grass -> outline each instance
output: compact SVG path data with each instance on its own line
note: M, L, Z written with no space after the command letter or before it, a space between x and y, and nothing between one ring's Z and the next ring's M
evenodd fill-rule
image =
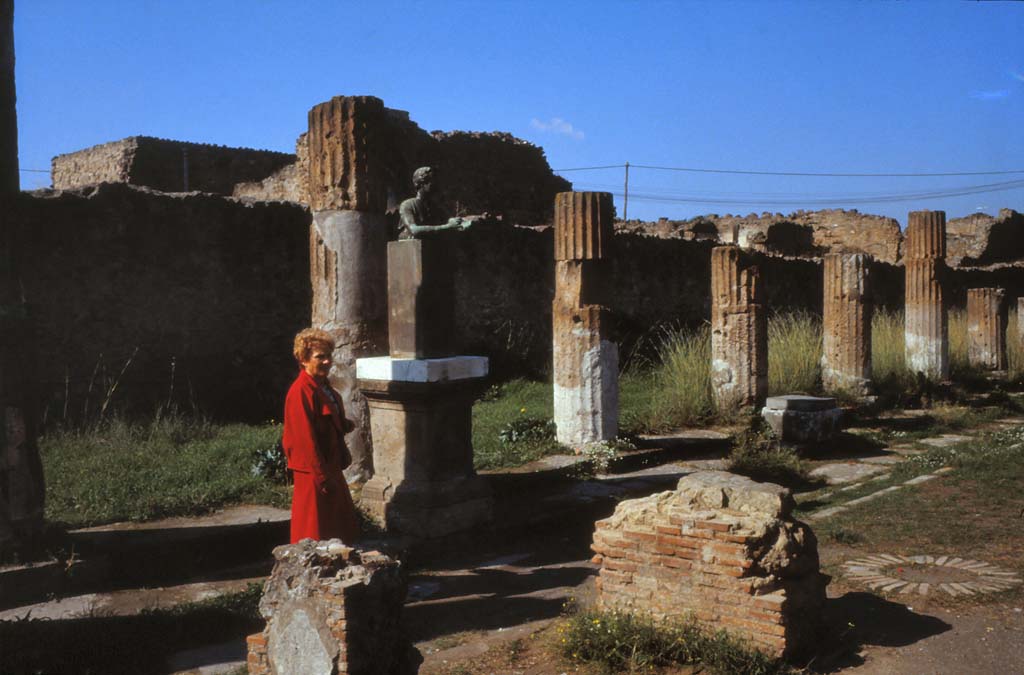
M768 323L768 395L792 394L796 393L815 394L821 391L822 328L820 318L807 312L779 313L770 317Z
M115 417L84 430L53 431L39 439L47 486L46 520L72 528L124 520L148 520L169 516L201 514L224 505L242 503L260 503L288 507L288 488L263 479L252 472L253 453L258 449L274 445L281 435L281 425L270 423L258 426L237 424L219 425L173 413L156 417L147 423L133 423Z
M912 487L907 487L851 509L816 526L820 536L833 540L848 539L856 547L867 551L905 554L958 555L962 557L983 560L1019 572L1024 572L1024 541L1011 535L1017 531L1024 508L1024 428L1018 426L948 448L934 448L901 464L893 474L895 481L947 465L954 470L936 480ZM980 595L973 601L1007 602L1024 594L1018 589L1010 594Z
M167 609L146 610L136 616L87 615L79 618L55 620L24 619L0 622L0 652L3 656L3 672L42 675L146 674L167 672L166 661L169 656L180 650L234 639L258 631L264 624L258 613L258 603L263 588L258 584L250 584L247 590L197 602L186 603Z
M872 322L872 378L880 391L904 392L912 390L916 385L915 378L906 365L904 323L904 318L902 312L875 311Z
M700 664L712 673L722 674L773 675L793 672L784 662L770 657L723 631L708 632L691 619L671 619L659 621L645 615L616 611L601 611L590 609L571 615L559 629L561 636L560 646L563 656L574 661L592 663L606 674L656 672L658 668L675 665Z
M555 441L552 432L526 433L511 442L502 438L509 438L509 432L525 422L528 428L537 429L553 418L552 386L548 383L517 379L493 387L473 408L473 433L474 467L479 470L507 468L521 465L537 459L545 455L564 451Z

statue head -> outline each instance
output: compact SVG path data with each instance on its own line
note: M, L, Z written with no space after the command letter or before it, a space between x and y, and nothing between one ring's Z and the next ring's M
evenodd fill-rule
M417 191L422 190L426 192L430 192L433 186L434 180L434 172L432 167L421 167L414 171L412 179L413 184Z

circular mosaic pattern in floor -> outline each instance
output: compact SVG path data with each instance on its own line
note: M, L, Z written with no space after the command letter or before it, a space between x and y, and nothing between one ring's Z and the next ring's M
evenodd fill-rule
M1023 583L1019 575L984 562L950 556L876 554L852 560L842 565L846 577L864 584L874 590L899 594L927 595L931 592L943 592L951 596L967 596L1008 590Z

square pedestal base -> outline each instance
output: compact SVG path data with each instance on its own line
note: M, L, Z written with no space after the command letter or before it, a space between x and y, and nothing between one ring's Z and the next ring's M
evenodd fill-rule
M473 402L486 385L486 377L472 377L463 379L431 382L394 380L359 379L360 390L368 402L374 451L374 475L363 487L361 501L375 520L388 531L428 538L446 535L488 522L492 518L493 502L488 485L474 472L471 430L471 413Z

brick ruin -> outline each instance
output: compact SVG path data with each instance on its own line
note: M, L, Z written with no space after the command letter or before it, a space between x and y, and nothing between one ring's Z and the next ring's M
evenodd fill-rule
M820 573L816 539L809 527L791 517L795 502L787 489L723 472L699 472L681 478L676 490L621 502L611 517L597 522L592 547L601 566L597 582L599 607L645 613L661 618L693 618L712 631L724 629L750 640L754 645L774 655L793 655L812 647L818 637L827 578Z
M400 675L416 672L410 653L411 646L402 638L401 613L406 594L406 582L400 562L379 552L346 547L337 539L320 542L308 540L274 549L275 566L265 586L258 610L267 623L263 631L248 637L248 672L252 675Z

